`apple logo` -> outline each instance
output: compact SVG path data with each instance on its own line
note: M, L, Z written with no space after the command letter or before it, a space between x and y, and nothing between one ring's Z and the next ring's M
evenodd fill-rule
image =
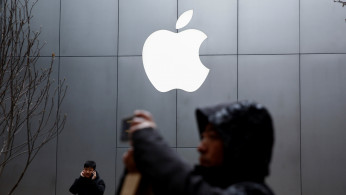
M209 69L202 64L199 57L199 49L202 43L207 37L203 32L195 29L190 29L177 33L165 30L158 30L151 34L146 40L143 47L142 56L143 63L146 74L154 87L161 92L166 92L173 89L181 89L188 92L196 91L203 83L209 73ZM176 24L176 29L181 29L189 23L193 14L193 10L188 10L179 17Z

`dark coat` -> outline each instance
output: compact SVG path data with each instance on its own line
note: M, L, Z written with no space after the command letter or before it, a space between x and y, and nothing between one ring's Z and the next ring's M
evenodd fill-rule
M137 131L133 133L134 155L137 167L146 179L150 181L155 195L186 195L255 195L272 195L271 191L264 183L258 182L251 182L253 181L234 183L224 188L218 187L207 182L211 177L205 179L206 175L197 174L193 167L185 163L177 155L166 143L156 130L148 128ZM224 175L219 175L219 179L217 181L224 179ZM216 173L213 177L217 177Z
M96 174L97 175L95 179L93 180L90 178L88 178L80 176L79 178L75 179L74 183L72 185L69 190L72 194L85 195L103 195L105 189L105 185L104 181L100 178L98 171Z
M132 136L134 151L134 156L137 167L144 177L151 182L153 191L155 195L185 195L267 195L274 195L269 188L264 182L264 178L268 173L268 169L270 158L264 158L267 163L265 166L262 166L263 170L256 170L252 176L246 169L251 162L244 162L245 166L236 167L243 159L248 160L244 157L240 156L238 160L233 159L236 158L230 154L225 153L230 156L226 161L224 166L209 168L198 166L194 168L183 161L168 145L157 131L150 128L135 131ZM212 124L217 125L217 119L212 119L214 115L220 111L220 107L215 107L215 110L212 109L207 112L203 109L197 110L198 116L199 127L212 121ZM227 143L228 136L225 146L226 151L236 151L232 149L234 145ZM225 125L217 126L221 132ZM223 136L234 135L228 131ZM228 160L235 160L235 164L230 163ZM202 124L200 124L201 120L207 120ZM269 151L271 157L271 147ZM250 170L253 170L250 166ZM242 170L244 174L241 174ZM255 161L255 163L260 161ZM240 151L235 152L239 153Z

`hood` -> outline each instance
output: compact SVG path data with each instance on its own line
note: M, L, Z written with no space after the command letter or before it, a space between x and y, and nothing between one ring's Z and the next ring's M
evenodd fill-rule
M269 166L272 154L272 149L274 140L272 120L270 114L264 106L255 102L245 100L237 102L220 104L215 106L196 109L196 116L200 135L204 130L208 123L211 123L214 128L222 137L224 148L224 160L223 167L229 175L232 175L234 181L245 181L243 180L257 181L262 182L269 173Z

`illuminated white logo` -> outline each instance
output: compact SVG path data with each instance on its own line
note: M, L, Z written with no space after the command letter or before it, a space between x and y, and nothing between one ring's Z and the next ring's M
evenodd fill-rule
M208 37L202 32L195 29L190 29L177 33L165 30L160 30L153 33L147 38L144 44L142 55L145 72L153 85L159 92L166 92L173 89L181 89L190 92L197 90L203 83L209 73L209 69L202 64L199 57L199 50L201 43ZM177 21L176 25L176 29L184 28L190 21L193 14L193 10L189 10L182 14Z

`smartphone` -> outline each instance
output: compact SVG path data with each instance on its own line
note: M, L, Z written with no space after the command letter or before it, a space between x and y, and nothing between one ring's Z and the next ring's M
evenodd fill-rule
M133 117L127 117L123 119L122 118L121 127L121 141L129 141L129 131L130 127Z

